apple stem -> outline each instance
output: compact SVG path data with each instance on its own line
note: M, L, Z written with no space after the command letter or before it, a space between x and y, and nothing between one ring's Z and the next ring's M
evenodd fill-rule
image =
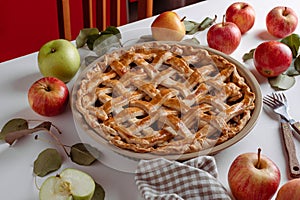
M261 161L260 163L261 157L261 148L258 148L258 158L257 162L255 166L258 170L259 169L261 168Z
M283 16L287 16L288 15L287 8L288 7L285 7L283 12Z
M244 9L248 7L249 5L248 4L244 4L242 7L242 9Z
M225 15L223 15L222 24L224 27L225 25Z
M183 22L186 18L186 16L185 16L179 21Z

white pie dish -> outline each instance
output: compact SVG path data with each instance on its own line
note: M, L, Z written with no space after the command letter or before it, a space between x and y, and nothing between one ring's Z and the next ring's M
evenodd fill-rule
M71 104L73 116L76 128L79 135L83 142L92 143L92 145L99 149L108 153L113 152L126 157L134 160L145 159L150 159L160 157L164 157L171 160L185 160L196 157L202 155L211 155L215 154L224 149L234 144L239 141L249 133L255 125L261 111L262 105L262 97L259 84L251 72L240 63L231 57L220 52L209 48L208 47L198 46L191 44L183 43L180 45L187 45L192 46L195 48L206 49L208 52L219 55L223 57L229 61L235 64L239 73L245 80L251 89L255 94L255 107L251 115L250 119L242 130L232 138L226 141L211 148L206 149L196 152L182 154L162 155L155 154L149 153L139 153L128 150L121 149L109 143L106 139L102 137L89 126L81 114L77 109L75 104L77 96L76 94L82 79L90 69L94 67L97 62L101 61L102 57L101 57L92 63L83 70L75 82L73 88L71 96ZM173 43L171 42L163 42L166 43ZM116 51L121 51L120 49ZM130 47L126 47L126 49Z

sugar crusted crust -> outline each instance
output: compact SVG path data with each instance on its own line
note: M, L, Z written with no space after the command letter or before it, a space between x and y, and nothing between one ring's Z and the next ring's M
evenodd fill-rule
M248 121L254 108L255 95L238 71L235 65L219 55L210 54L207 50L181 44L165 44L153 42L136 45L128 49L118 50L106 55L88 71L81 81L76 98L76 108L83 116L88 125L97 133L113 145L123 149L141 153L147 152L164 155L188 153L200 151L227 141L241 131Z

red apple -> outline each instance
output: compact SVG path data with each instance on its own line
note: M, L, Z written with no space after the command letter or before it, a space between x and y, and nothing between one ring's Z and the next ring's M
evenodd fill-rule
M282 6L280 6L273 8L267 15L266 20L266 24L268 32L272 35L279 38L282 38L287 36L294 32L297 26L298 22L298 18L296 13L291 8Z
M237 48L240 43L241 37L241 33L237 25L231 22L225 22L225 15L223 18L223 22L214 25L210 27L207 33L207 38L208 46L212 48L220 51L226 54L230 54Z
M293 179L287 182L282 186L280 188L277 194L276 199L277 200L299 200L300 198L300 178L296 178L298 179Z
M60 114L65 110L68 103L69 96L69 92L67 87L65 83L59 79L54 77L43 77L32 84L28 92L28 100L31 107L35 112L41 115L46 116L54 116Z
M226 21L235 23L239 28L241 32L241 34L243 34L252 28L254 24L255 20L255 11L253 7L249 4L245 2L237 2L232 4L227 8L226 13Z
M266 156L260 154L260 148L257 153L245 153L238 156L233 162L230 167L228 174L228 180L231 191L233 196L238 200L269 200L276 192L280 182L280 172L276 164Z
M292 52L290 48L286 45L280 42L276 41L269 41L261 43L256 49L255 49L253 57L254 64L258 72L262 75L266 77L275 77L279 75L283 72L287 70L291 63L293 59Z

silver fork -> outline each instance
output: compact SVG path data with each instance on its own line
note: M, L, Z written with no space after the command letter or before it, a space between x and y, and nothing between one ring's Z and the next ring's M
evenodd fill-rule
M288 122L299 135L300 135L300 122L293 119L290 115L288 111L289 107L288 106L287 99L283 93L272 93L272 95L266 95L263 99L263 103L267 105L274 110L274 112L278 114Z
M284 117L280 114L281 118L281 128L282 138L284 143L288 158L287 157L289 168L290 176L294 178L299 178L300 176L300 165L297 158L296 150L294 142L292 136L293 135L292 130L288 122L286 122ZM277 112L275 110L283 106L278 102L277 103L278 99L281 103L285 102L286 109L285 112L288 113L287 110L288 110L287 105L287 100L284 94L282 93L273 93L272 96L268 95L264 97L263 102L274 110L275 111L274 112L278 114L278 109Z

